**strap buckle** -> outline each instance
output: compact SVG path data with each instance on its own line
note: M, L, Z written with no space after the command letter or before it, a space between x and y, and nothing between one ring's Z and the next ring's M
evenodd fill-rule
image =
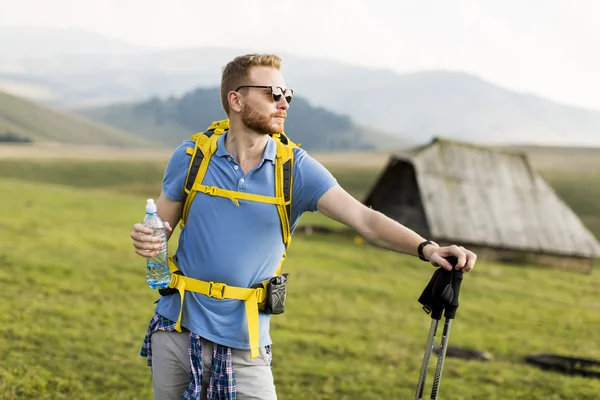
M205 190L204 188L205 193L210 195L215 196L216 194L217 188L213 186L205 186Z
M209 282L209 288L207 296L219 299L224 299L224 293L226 285L224 283L212 282L213 281Z

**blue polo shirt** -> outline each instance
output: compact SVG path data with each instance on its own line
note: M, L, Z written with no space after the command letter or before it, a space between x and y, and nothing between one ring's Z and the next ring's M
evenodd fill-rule
M236 287L249 287L274 276L285 249L282 239L280 218L275 205L250 201L239 200L239 207L227 198L197 193L190 209L187 223L181 232L176 253L179 267L186 276L206 281L222 282ZM217 299L186 291L182 316L182 326L211 341L229 347L241 349L250 349L244 301L229 299ZM226 150L224 144L227 132L217 140L218 147L210 162L203 184L230 190L274 197L276 144L270 136L262 160L256 167L244 174L241 167ZM293 232L302 214L307 211L316 212L316 203L324 193L337 183L331 173L302 149L296 147L294 154L291 227ZM181 201L184 183L191 156L185 152L187 147L193 148L194 142L186 139L174 152L167 165L162 184L163 191L168 198L174 201ZM179 293L160 298L156 308L157 313L176 322L181 304ZM270 315L259 312L260 347L272 344L269 332Z

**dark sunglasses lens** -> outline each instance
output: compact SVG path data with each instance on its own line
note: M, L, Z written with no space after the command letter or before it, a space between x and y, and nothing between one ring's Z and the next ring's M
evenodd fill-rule
M272 90L272 96L274 101L277 102L281 99L282 96L284 96L287 102L287 103L291 103L293 95L293 90L289 89L284 90L278 87L273 87Z
M293 96L293 90L291 89L286 89L284 93L284 95L288 104L291 103Z
M283 94L283 92L281 88L277 87L273 87L271 88L273 100L276 102L278 102L281 98Z

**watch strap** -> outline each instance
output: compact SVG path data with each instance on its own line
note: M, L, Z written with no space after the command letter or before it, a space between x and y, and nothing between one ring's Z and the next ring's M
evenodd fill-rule
M426 262L429 262L429 260L425 258L423 253L423 249L426 245L430 245L436 244L432 241L430 239L419 244L418 249L418 255L420 259Z

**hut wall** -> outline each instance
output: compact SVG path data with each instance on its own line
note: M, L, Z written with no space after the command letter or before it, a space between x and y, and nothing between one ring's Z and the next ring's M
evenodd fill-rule
M394 163L390 163L381 177L378 183L365 202L365 204L395 220L426 237L430 235L416 180L414 168L410 162L397 159Z

